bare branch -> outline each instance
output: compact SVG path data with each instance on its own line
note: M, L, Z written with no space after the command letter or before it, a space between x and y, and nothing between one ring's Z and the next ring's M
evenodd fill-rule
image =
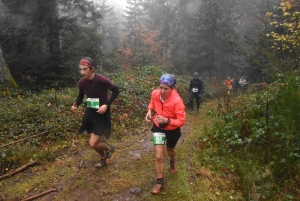
M10 27L11 29L11 25L6 11L5 12L4 6L1 6L1 10L2 9L4 14L5 14L7 20L7 24L10 26L6 28L1 34L2 36Z
M0 149L14 144L18 143L22 141L29 140L27 139L33 138L38 136L43 135L50 132L59 129L57 128L53 129L49 131L47 131L31 136L20 140L4 145L0 146Z
M29 167L37 163L37 161L33 161L29 163L24 165L17 169L12 172L9 173L1 176L0 179L0 181L13 175L20 172Z
M48 194L52 192L56 192L58 190L54 189L50 189L46 191L41 193L25 199L22 201L29 201L34 200L44 195Z

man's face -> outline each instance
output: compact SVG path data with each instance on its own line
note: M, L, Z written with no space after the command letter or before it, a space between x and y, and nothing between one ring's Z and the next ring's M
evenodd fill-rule
M194 76L194 79L198 79L198 76Z
M84 65L79 65L79 71L82 77L88 80L91 80L93 77L93 73L92 69L94 69Z
M230 80L230 77L229 77L226 79Z

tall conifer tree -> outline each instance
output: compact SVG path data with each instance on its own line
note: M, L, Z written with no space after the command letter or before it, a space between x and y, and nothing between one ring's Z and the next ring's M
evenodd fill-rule
M226 1L218 0L210 0L206 1L201 1L199 5L199 11L193 17L193 21L194 25L193 27L194 31L189 32L189 48L188 52L189 60L190 61L188 67L191 71L195 71L206 72L210 77L216 75L217 75L221 72L226 74L221 76L226 76L231 71L228 58L230 58L230 50L226 38L234 36L235 32L235 24L236 22L234 9L236 4L236 0L230 0Z

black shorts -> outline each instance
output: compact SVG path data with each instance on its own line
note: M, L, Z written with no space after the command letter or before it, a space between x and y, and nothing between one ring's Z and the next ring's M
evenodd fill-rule
M181 136L181 131L180 127L173 130L164 130L158 127L154 124L153 125L153 126L151 130L153 133L156 132L161 132L166 134L166 146L169 148L174 148L176 145L178 141Z
M84 115L82 119L82 124L78 132L78 133L82 133L86 130L88 134L94 133L93 134L101 136L103 135L108 139L111 135L111 123L110 108L108 107L106 112L103 114L101 114L97 113L97 109L90 108L86 108L86 110Z

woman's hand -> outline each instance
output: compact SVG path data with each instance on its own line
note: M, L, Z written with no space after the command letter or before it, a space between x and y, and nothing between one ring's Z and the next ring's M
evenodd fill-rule
M147 122L151 122L152 117L151 110L149 109L146 115L145 119Z
M164 117L160 115L157 115L156 121L159 123L167 123L168 122L168 118Z

